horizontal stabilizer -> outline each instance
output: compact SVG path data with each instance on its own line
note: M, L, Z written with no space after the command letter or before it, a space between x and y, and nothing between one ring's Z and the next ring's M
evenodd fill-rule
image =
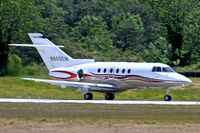
M65 46L56 45L48 39L43 37L43 35L39 33L28 33L28 34L30 38L33 43L34 44L7 44L10 46L28 47L35 47L43 60L48 69L49 70L57 68L62 68L74 66L82 64L91 63L95 61L96 60L82 59L74 59L67 54L59 48Z
M7 44L10 46L15 46L28 47L64 47L66 46L56 45L46 45L34 44L36 45L30 44Z

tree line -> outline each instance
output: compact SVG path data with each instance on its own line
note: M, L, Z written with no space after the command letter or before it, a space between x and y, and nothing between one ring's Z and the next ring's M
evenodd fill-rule
M133 61L160 62L174 66L186 66L196 64L200 64L200 2L195 0L171 0L173 1L153 0L28 0L1 0L0 13L0 75L4 75L9 74L10 71L21 65L26 66L32 64L41 64L42 62L35 49L25 48L9 48L7 44L14 43L31 43L27 33L32 32L37 32L41 33L46 37L50 39L56 44L66 46L63 50L71 56L75 58L94 58L100 61Z

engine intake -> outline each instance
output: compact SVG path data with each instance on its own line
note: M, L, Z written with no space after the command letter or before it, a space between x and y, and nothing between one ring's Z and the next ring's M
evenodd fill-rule
M63 69L57 69L51 70L49 74L52 78L59 79L67 80L76 81L81 81L79 80L83 79L84 75L84 73L82 69L74 68L65 68Z
M78 76L81 80L84 76L84 74L82 69L81 68L78 72Z

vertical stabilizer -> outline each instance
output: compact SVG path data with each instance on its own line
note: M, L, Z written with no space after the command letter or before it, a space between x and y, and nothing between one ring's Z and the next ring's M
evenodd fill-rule
M73 59L68 55L64 52L58 47L49 40L47 38L43 38L43 35L39 33L28 33L28 34L32 41L34 45L38 45L36 48L43 60L45 64L49 70L52 69L62 67L68 67L81 64L87 63L94 62L94 60L84 59Z

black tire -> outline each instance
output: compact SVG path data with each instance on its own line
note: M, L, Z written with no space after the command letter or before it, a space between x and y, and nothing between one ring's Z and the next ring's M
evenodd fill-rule
M84 94L84 99L87 100L92 100L93 98L93 94L91 93L88 93Z
M105 99L108 100L112 100L116 97L113 96L115 95L111 93L107 93L105 96Z
M172 99L170 95L165 95L164 98L165 101L171 101L171 99Z

